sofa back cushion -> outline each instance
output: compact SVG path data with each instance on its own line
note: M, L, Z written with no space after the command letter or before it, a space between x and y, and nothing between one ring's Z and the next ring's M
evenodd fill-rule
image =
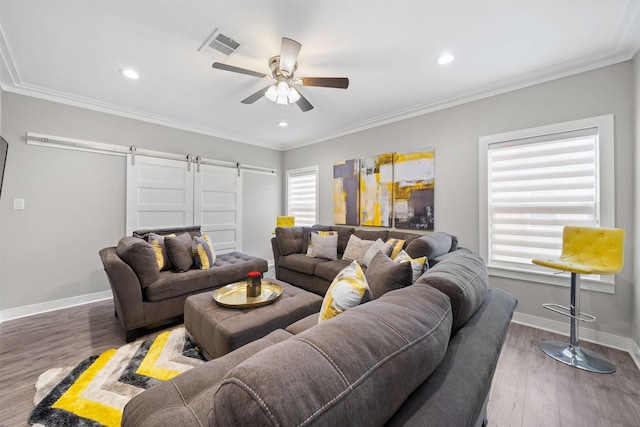
M486 264L483 259L474 254L462 253L460 255L447 258L440 262L430 269L418 280L414 286L420 284L427 284L439 290L448 296L451 302L453 315L452 336L470 319L483 302L488 286L488 276Z
M458 242L457 237L444 232L436 232L434 233L425 235L413 240L407 245L406 250L407 254L413 258L417 258L425 256L430 260L454 250L458 249Z
M120 239L117 246L116 251L119 257L132 268L139 280L143 289L148 286L159 278L159 269L154 250L150 244L140 238L127 236Z
M280 255L284 256L296 253L301 253L306 252L306 245L303 251L303 227L276 227L275 232L276 240L280 251Z
M249 425L339 425L360 426L381 425L393 415L407 398L431 373L441 361L447 348L452 321L449 302L445 295L428 286L411 286L388 293L380 299L353 308L336 317L266 349L241 363L228 373L215 394L208 422L212 426Z

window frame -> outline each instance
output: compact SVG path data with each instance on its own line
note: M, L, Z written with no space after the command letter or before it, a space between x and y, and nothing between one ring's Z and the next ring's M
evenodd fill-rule
M291 211L290 180L291 176L315 175L315 213L314 211L315 218L313 224L307 225L310 226L318 223L319 209L318 197L319 195L319 165L314 166L310 166L292 169L286 171L286 215L291 216L296 216ZM300 217L295 217L295 226L307 226L306 224L300 224Z
M598 192L599 198L596 202L599 209L600 227L615 227L615 170L614 147L614 115L605 115L519 130L479 137L479 253L486 260L490 276L500 277L568 287L570 283L568 279L568 273L559 274L554 270L541 268L538 270L520 269L514 266L494 265L489 258L491 240L489 235L490 207L488 198L489 190L489 155L490 147L495 144L514 143L521 139L526 145L526 140L597 127L596 162L599 169ZM603 275L596 279L583 275L581 289L614 294L615 290L615 275Z

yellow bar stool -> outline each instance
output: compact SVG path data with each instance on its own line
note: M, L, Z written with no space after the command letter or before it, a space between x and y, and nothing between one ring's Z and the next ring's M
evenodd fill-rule
M551 357L565 364L588 371L602 373L611 373L615 371L615 366L608 360L597 353L579 346L578 331L580 321L595 321L596 317L579 311L580 274L594 274L601 275L618 273L623 267L624 230L615 228L595 228L568 226L563 228L563 245L562 252L559 258L545 260L533 258L532 263L539 265L571 273L570 308L556 304L542 304L545 308L564 315L570 317L570 340L569 344L557 341L545 341L539 344L541 350Z

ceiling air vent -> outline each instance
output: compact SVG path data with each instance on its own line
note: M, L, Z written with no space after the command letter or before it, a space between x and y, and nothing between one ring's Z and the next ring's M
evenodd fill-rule
M216 28L209 37L204 42L197 51L199 51L217 60L225 60L241 45L232 38L222 33Z

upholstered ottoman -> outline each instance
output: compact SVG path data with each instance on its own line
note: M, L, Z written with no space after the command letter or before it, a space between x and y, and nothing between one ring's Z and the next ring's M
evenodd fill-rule
M311 314L319 312L322 302L322 297L277 280L270 280L282 286L283 290L282 295L274 302L268 305L255 308L244 309L226 308L219 305L213 300L212 291L190 296L185 300L184 315L184 324L187 331L204 352L208 358L216 358L224 355L248 343L265 336L276 329L284 328Z

